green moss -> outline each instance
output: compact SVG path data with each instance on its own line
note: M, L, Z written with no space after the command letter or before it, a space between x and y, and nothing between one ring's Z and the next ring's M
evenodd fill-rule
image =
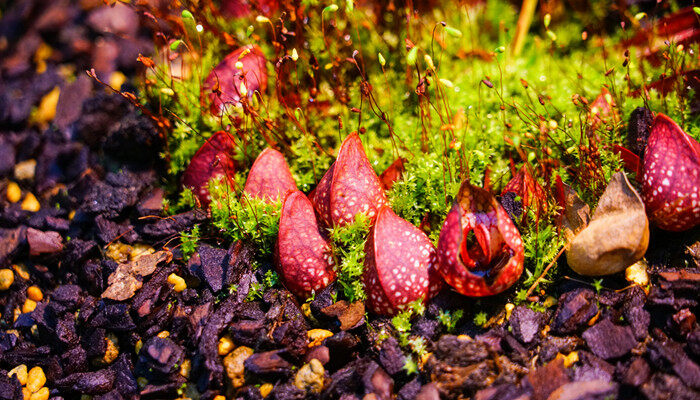
M212 181L209 186L212 201L210 205L212 225L218 229L219 234L233 241L244 240L253 243L256 247L259 257L272 257L278 231L279 218L281 209L281 201L273 202L246 196L239 197L230 192L230 188L221 181L217 182Z
M366 296L362 279L364 268L365 244L370 225L370 219L364 214L360 212L352 223L341 227L337 227L331 230L331 238L333 245L334 255L339 262L337 269L337 274L338 282L345 298L352 302L360 300L364 300Z

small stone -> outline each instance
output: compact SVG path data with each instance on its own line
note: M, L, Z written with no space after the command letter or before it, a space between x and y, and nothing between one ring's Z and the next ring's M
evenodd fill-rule
M245 360L252 356L254 352L251 348L244 346L240 346L234 350L224 358L223 362L226 373L230 380L234 388L241 388L245 383L245 369L244 364Z
M217 351L220 356L225 356L235 349L235 345L229 336L228 335L220 338L218 342Z
M41 208L40 204L36 198L32 193L28 192L25 197L20 206L22 210L27 211L34 212L38 212Z
M50 393L48 388L46 387L42 387L36 392L31 394L29 400L47 400L49 397Z
M9 289L13 283L14 281L14 276L13 272L9 269L0 269L0 291L4 291Z
M41 290L36 286L31 286L27 288L27 297L32 300L36 302L39 302L43 300L43 294Z
M178 275L174 273L173 273L168 276L167 280L172 286L173 284L173 290L178 293L183 291L187 289L187 285L184 279Z
M324 384L324 380L325 370L321 362L313 358L311 361L300 368L295 377L294 384L297 388L313 393L320 393Z
M307 332L308 337L309 341L308 347L314 347L322 344L323 340L334 335L332 332L324 329L312 329Z
M37 305L38 304L34 301L30 299L26 299L22 307L22 313L29 313L35 310Z
M16 376L20 384L24 386L27 382L28 374L28 370L26 365L25 364L21 364L9 371L7 375L9 377Z
M40 388L44 386L46 382L46 377L42 368L37 366L28 371L26 387L31 393L37 392Z
M6 187L6 197L9 202L14 203L18 202L21 198L22 194L22 192L18 184L14 182L9 182Z
M58 232L50 231L45 232L31 228L27 228L27 238L30 249L30 255L35 256L43 254L51 254L60 252L63 249L62 238Z
M14 173L16 180L30 180L34 178L35 174L36 166L37 162L33 159L29 159L18 163L15 166Z
M307 362L313 359L316 359L325 365L330 361L330 353L329 348L323 345L322 345L311 348L307 354L306 353L305 359Z
M269 383L264 383L266 384L262 384L259 389L262 397L265 398L270 394L274 387L273 385Z

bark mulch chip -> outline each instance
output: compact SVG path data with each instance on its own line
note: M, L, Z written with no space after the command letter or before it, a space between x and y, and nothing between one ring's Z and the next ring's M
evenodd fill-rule
M611 359L623 356L629 353L637 344L631 328L627 326L622 326L616 325L608 319L604 319L585 331L582 336L593 353L604 359Z
M588 321L598 313L598 308L595 293L589 289L577 289L560 296L551 327L553 332L564 334L573 333L586 326Z
M517 306L512 312L509 322L511 328L514 336L521 342L526 344L530 343L537 338L544 321L544 315L540 313L523 306Z

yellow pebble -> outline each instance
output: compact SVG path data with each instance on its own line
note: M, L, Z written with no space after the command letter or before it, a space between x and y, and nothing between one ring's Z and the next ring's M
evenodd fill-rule
M113 334L109 334L105 339L107 343L105 354L101 361L106 365L111 364L118 357L119 353L118 341L117 337Z
M46 124L54 119L57 105L60 94L60 89L57 85L56 87L42 98L35 112L32 116L34 122L41 126L45 126Z
M573 351L567 355L566 356L561 353L558 353L555 359L559 359L563 360L563 363L564 367L570 367L574 364L579 360L578 352L574 351Z
M426 352L421 355L420 366L425 365L430 357L432 356L432 352Z
M32 193L28 192L25 197L21 204L21 209L26 211L35 212L39 211L41 207L40 204L36 198Z
M30 299L26 299L22 307L22 313L29 313L33 311L36 307L37 303L34 301Z
M43 300L43 294L41 290L36 286L31 286L27 288L27 297L32 300L36 302L39 302Z
M273 385L269 383L266 383L260 386L260 393L263 398L267 397L271 392L273 388Z
M308 337L310 342L309 341L308 347L314 347L319 345L327 338L333 336L333 332L323 329L312 329L307 332Z
M16 274L21 278L27 281L30 277L29 273L26 267L27 266L15 264L17 265L13 265L13 268Z
M45 385L46 381L46 377L42 368L37 366L28 371L26 387L30 390L31 394L36 392Z
M140 339L136 342L135 347L135 351L137 355L140 351L143 345L143 343L141 339Z
M185 280L181 277L176 274L172 273L168 276L167 280L172 286L173 284L173 288L176 292L180 292L184 291L187 287Z
M648 266L644 260L641 260L628 267L625 271L625 276L627 280L640 286L645 286L649 284L649 277L646 270Z
M43 387L31 395L30 400L47 400L49 397L49 390L47 387Z
M225 396L221 395L218 395L214 397L213 400L226 400Z
M8 269L0 269L0 291L8 290L10 288L14 281L14 275L12 271Z
M27 381L28 372L26 364L22 364L17 366L10 371L8 373L8 377L16 376L18 380L21 385L26 385Z
M157 335L158 337L163 339L168 338L170 334L169 331L164 331L166 330L159 332Z
M235 347L235 345L229 336L224 336L219 339L218 344L218 353L220 356L224 356L230 353Z
M14 174L16 179L21 180L32 180L35 175L37 161L33 159L30 159L17 163L14 168Z
M506 320L508 320L509 319L511 315L513 310L514 310L515 306L513 303L507 303L505 306L506 316Z
M182 363L180 367L180 372L179 370L180 375L186 378L189 378L191 370L192 365L190 359L185 359Z
M10 182L7 184L6 191L6 197L9 202L14 203L18 202L21 198L22 193L20 188L18 184L14 182Z

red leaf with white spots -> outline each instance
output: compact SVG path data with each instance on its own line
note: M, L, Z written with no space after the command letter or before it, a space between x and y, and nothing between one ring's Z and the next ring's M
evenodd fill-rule
M662 229L672 231L683 231L694 227L700 224L700 144L686 133L672 120L666 115L660 113L655 117L643 162L642 196L650 220Z
M282 198L290 191L295 191L297 187L288 165L282 154L277 150L270 148L266 148L259 155L251 168L244 188L244 192L253 197L271 200Z
M352 222L358 213L364 213L373 220L379 210L387 201L381 182L372 168L366 155L359 137L356 133L352 133L345 139L340 148L337 159L323 177L311 195L311 200L321 220L328 226L342 226Z
M438 270L445 280L457 291L468 296L483 296L496 294L505 290L518 280L523 270L524 254L523 243L518 231L504 209L495 199L492 194L465 181L460 188L453 206L446 218L440 236L438 246Z
M252 97L255 91L264 92L267 87L267 79L266 60L262 51L258 46L248 45L235 50L223 59L208 75L203 85L203 94L207 96L212 114L220 115L227 107L239 104L242 96ZM239 61L241 68L235 67ZM245 94L240 94L244 88Z
M395 214L387 205L379 210L375 224L372 228L365 246L365 267L364 282L367 295L366 305L372 312L382 315L394 315L407 304L421 298L427 300L435 295L442 287L442 279L436 269L437 257L435 248L427 236L419 229Z
M283 282L289 290L297 296L307 298L314 291L318 292L335 279L335 273L332 268L334 264L331 248L326 240L321 236L312 205L306 196L300 191L293 191L287 196L283 203L279 224L279 232L276 247L277 268Z
M502 194L509 192L513 192L522 198L524 208L529 208L531 205L537 207L545 201L546 197L545 192L541 185L533 178L527 166L523 165L520 169L506 185L502 190Z
M199 200L202 206L207 207L211 200L208 189L208 184L211 179L218 179L225 178L230 186L234 186L232 179L235 169L235 165L231 155L233 153L235 142L228 132L219 131L206 141L195 154L192 158L182 177L183 185L192 190Z

